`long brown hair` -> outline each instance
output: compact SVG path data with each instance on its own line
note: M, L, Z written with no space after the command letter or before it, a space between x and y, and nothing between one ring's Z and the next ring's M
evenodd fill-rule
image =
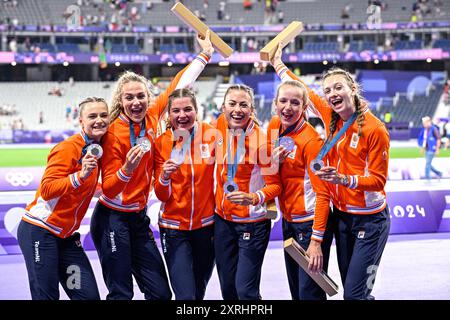
M356 94L354 97L354 103L357 116L356 120L358 125L358 136L361 137L362 135L362 127L364 123L363 104L367 105L367 101L361 96L361 89L358 83L354 79L349 72L343 69L337 67L333 67L325 72L322 76L322 82L327 78L334 75L343 75L347 83L350 88L356 88ZM337 123L340 118L339 114L332 110L332 115L330 125L330 131L328 136L327 141L331 138L336 130Z
M250 118L254 123L255 125L260 126L260 123L256 116L255 112L254 103L254 92L252 88L244 84L234 84L229 86L224 96L224 101L222 102L222 106L226 105L225 104L225 100L230 91L234 90L243 91L247 93L250 97L251 101L250 100L251 106L251 111Z
M116 86L113 92L110 111L111 122L115 120L123 110L122 99L121 101L123 90L123 86L130 82L138 82L143 84L148 97L149 106L153 97L150 88L151 84L145 77L137 74L131 71L126 71L120 75L117 81Z

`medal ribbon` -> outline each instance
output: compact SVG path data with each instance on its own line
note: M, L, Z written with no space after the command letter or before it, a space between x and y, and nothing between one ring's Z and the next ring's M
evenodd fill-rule
M196 133L198 125L197 126L197 121L194 125L192 132L190 134L189 138L185 141L183 142L182 147L182 157L184 161L184 159L188 150L190 150L191 145L191 141L192 141ZM178 141L174 141L173 144L172 151L176 146L176 142Z
M79 158L78 163L81 164L82 160L82 159L87 152L87 150L88 146L92 144L92 141L90 141L87 135L82 131L80 134L81 134L85 143L84 147L82 149L81 157Z
M234 140L234 136L231 136L230 143L228 143L227 148L227 158L228 156L227 163L227 181L233 181L237 171L238 165L238 161L243 150L245 153L244 141L245 143L245 131L242 131L241 135L239 137L238 144L235 155L234 156L234 160L232 163L231 154L231 144L232 146Z
M338 132L331 140L330 142L325 141L325 142L320 151L316 159L314 159L319 161L323 159L323 158L337 142L347 130L354 122L356 119L357 115L356 111L346 123L345 121L343 126Z
M136 144L136 138L133 126L133 121L129 118L128 117L129 121L130 139L131 148L132 146L133 148ZM144 137L145 135L146 124L145 123L145 118L144 118L140 125L140 132L139 134L138 139Z

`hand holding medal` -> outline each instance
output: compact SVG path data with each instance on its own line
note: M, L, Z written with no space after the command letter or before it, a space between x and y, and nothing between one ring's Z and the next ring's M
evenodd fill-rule
M320 170L314 173L319 177L319 178L327 182L334 184L341 184L346 185L346 183L343 183L343 179L347 176L338 173L335 167L327 166L322 166Z
M287 136L282 136L284 137L279 138L278 143L279 141L279 146L283 146L285 149L285 150L289 152L289 153L293 151L295 147L295 143L293 139L292 138Z
M185 156L185 155L182 148L180 148L174 147L171 152L170 159L175 163L179 165L183 164Z
M89 145L86 150L87 154L91 154L93 156L97 159L99 159L102 157L103 153L103 149L102 149L101 145L100 145L96 143L92 143L94 144Z
M81 163L80 178L84 180L85 179L90 176L92 172L97 166L97 158L88 152L87 153L82 159Z
M161 177L164 180L169 180L173 172L174 173L179 168L181 164L174 161L174 159L169 159L163 164L162 168Z
M136 145L139 145L144 153L146 153L150 151L151 149L151 144L147 137L141 137L136 140Z
M316 158L310 162L310 168L312 172L320 176L318 173L320 170L324 170L324 168L332 168L330 167L324 167L324 162L322 160L325 156L338 141L352 124L353 124L357 116L356 111L349 120L345 122L343 126L332 139L327 139L318 154ZM326 171L329 169L325 170Z
M258 200L258 196L254 193L248 193L236 191L231 193L227 193L226 198L229 201L235 204L244 206L255 205Z

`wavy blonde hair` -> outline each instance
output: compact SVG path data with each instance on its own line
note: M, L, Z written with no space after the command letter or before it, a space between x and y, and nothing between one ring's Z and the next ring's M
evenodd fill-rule
M138 82L144 85L145 91L148 97L148 104L149 106L154 97L150 89L151 83L143 76L135 73L131 71L126 71L120 75L116 83L116 85L112 95L112 99L110 107L110 112L111 122L115 120L123 110L122 100L123 88L124 85L131 82Z
M356 87L356 94L354 97L354 103L357 116L356 120L358 125L358 136L361 137L362 135L362 127L364 123L364 115L362 109L363 104L367 104L367 101L362 97L360 85L357 83L349 72L343 69L337 67L333 67L325 72L322 76L322 83L327 78L331 76L338 75L343 75L349 87L351 88ZM333 110L330 125L330 131L327 140L331 139L336 129L337 122L340 118L339 114L334 111Z

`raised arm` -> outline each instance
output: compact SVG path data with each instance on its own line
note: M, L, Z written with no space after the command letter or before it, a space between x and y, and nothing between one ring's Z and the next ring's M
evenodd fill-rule
M282 60L282 44L279 44L277 50L272 58L270 62L282 82L289 81L289 80L300 81L307 89L309 97L310 102L312 102L308 104L308 110L314 114L321 119L326 126L331 120L331 109L323 98L318 95L315 91L310 88L285 65Z
M165 114L168 102L168 97L174 90L187 87L192 86L210 60L213 53L214 49L210 40L210 32L208 30L204 39L197 35L197 40L202 50L193 60L193 61L179 72L178 72L164 92L159 95L155 100L154 105L157 109L158 114L158 118L160 118ZM149 111L154 108L149 108Z

